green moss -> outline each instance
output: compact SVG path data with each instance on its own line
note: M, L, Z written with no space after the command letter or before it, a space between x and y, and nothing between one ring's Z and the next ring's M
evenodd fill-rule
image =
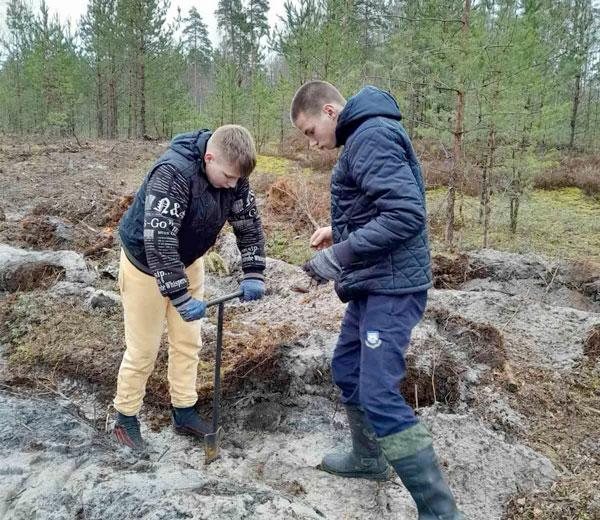
M229 271L228 267L223 259L217 252L213 250L204 256L205 267L207 271L218 276L224 276L229 275Z
M298 236L284 230L278 230L267 233L266 247L267 255L271 257L280 259L286 262L296 265L301 265L312 257L313 252L308 244L310 237L309 235L302 235Z
M256 171L264 173L270 173L278 175L289 173L293 169L297 169L294 163L284 158L272 156L258 155L257 160Z
M510 201L506 196L496 196L492 198L491 226L489 236L489 247L497 249L523 253L528 252L536 252L562 258L587 258L600 261L600 204L593 198L588 197L578 188L565 188L557 190L536 190L521 200L516 234L512 234L509 229ZM480 248L483 244L483 230L479 222L479 198L464 196L462 200L462 221L459 212L460 200L457 200L457 220L460 226L455 233L457 246L462 249ZM445 210L443 206L446 194L445 188L427 191L428 209L431 216L437 215L437 219L445 219ZM434 247L443 249L442 226L434 226L432 236Z
M257 161L256 172L259 173L279 175L290 174L296 174L300 173L308 175L315 173L311 168L302 168L297 162L281 157L266 155L257 155Z
M29 366L33 365L40 360L40 356L35 352L32 345L18 345L8 358L9 365L18 366Z

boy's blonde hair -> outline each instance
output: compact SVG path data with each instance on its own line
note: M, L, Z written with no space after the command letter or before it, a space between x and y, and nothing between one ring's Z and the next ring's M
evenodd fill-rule
M293 124L301 113L311 116L317 115L325 104L332 103L345 106L346 100L335 86L325 81L314 80L306 83L299 88L295 94L291 104L290 117Z
M256 151L253 139L249 131L245 128L239 125L230 124L219 127L213 133L210 139L211 143L221 151L225 160L231 164L235 164L239 170L240 176L244 178L250 176L256 165Z

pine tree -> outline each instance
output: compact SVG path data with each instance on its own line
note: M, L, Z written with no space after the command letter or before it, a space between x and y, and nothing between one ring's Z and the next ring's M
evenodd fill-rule
M184 49L187 53L187 59L188 63L191 68L192 76L191 87L193 96L197 105L199 105L204 93L207 89L209 84L208 77L211 67L213 50L211 42L209 38L207 26L203 21L201 16L195 7L192 7L184 20L183 37L182 41Z
M119 82L120 74L117 63L121 40L116 15L116 0L90 0L87 11L80 23L80 32L88 59L90 67L94 73L96 88L96 101L95 105L96 113L96 130L99 137L117 138L118 134L118 105L117 86Z
M125 45L128 66L129 82L129 122L128 137L140 137L146 134L147 129L146 110L146 62L171 36L166 31L165 22L168 9L170 4L168 0L117 0L117 14L120 24Z
M10 90L14 95L14 104L7 103L9 129L23 134L24 128L23 100L24 96L24 62L31 49L32 43L31 39L33 22L33 15L23 0L10 0L7 7L6 17L8 32L8 38L3 42L7 58L3 67L3 73L7 78L10 85ZM7 101L11 97L7 88Z

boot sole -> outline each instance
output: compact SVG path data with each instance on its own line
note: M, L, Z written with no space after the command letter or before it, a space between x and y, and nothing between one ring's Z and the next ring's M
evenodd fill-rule
M180 427L173 425L174 430L176 434L183 436L190 436L203 441L206 434L202 432L198 432L184 427Z
M378 473L374 473L344 472L346 473L339 472L319 464L316 468L333 475L345 478L360 478L369 480L382 481L386 481L390 479L392 474L391 469L387 469L382 472Z

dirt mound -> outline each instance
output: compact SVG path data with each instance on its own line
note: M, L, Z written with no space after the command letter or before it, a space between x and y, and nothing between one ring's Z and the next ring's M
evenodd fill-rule
M296 402L294 406L259 404L252 407L246 421L229 424L222 445L221 458L209 466L204 466L201 445L176 435L169 427L149 432L144 418L141 429L148 446L146 458L138 459L125 450L116 448L97 428L96 422L79 413L77 404L65 397L65 390L53 393L46 388L45 395L0 393L0 416L13 419L0 422L0 455L3 461L3 477L0 482L0 514L7 519L27 518L33 514L39 518L110 520L140 516L153 517L156 511L161 518L194 517L201 511L204 518L256 518L271 520L286 518L348 520L370 518L415 520L416 516L410 497L398 479L383 483L352 479L340 479L315 468L324 452L348 448L347 426L329 398L312 396ZM433 433L440 458L460 504L470 519L501 520L503 503L518 489L529 490L547 486L556 475L549 461L528 448L514 444L465 415L446 415L430 411L422 418ZM89 413L93 417L95 398L87 394ZM239 408L249 407L245 401Z
M10 175L0 175L6 220L0 224L0 240L36 248L68 248L103 256L101 262L90 261L71 251L29 252L0 244L0 415L0 516L8 518L48 517L110 520L134 515L197 516L220 518L407 518L416 516L411 500L398 480L382 484L338 479L314 469L325 451L348 448L347 428L328 369L344 309L330 285L312 289L301 269L280 260L267 259L268 297L256 303L227 303L223 373L223 422L226 432L221 460L204 468L202 446L175 436L169 427L166 341L163 341L141 418L149 458L141 461L118 451L99 430L112 396L124 345L120 304L115 289L117 258L113 229L163 144L114 142L93 142L87 147L18 144L10 149ZM600 275L595 265L487 250L460 255L433 255L434 289L429 292L429 311L414 331L401 390L429 426L448 478L468 518L489 520L533 518L554 519L597 515L600 448L597 441L600 314ZM263 215L270 247L282 257L296 241L304 243L316 225L329 221L329 177L298 172L290 176L264 176ZM213 256L206 282L207 298L236 290L242 273L233 235L224 235ZM212 390L215 320L214 313L204 323L198 382L202 403L208 404ZM508 366L513 368L519 391L510 391ZM0 170L8 171L4 156L0 156ZM552 465L562 468L558 477Z
M267 221L284 217L288 225L293 225L297 230L307 229L311 231L326 224L329 220L330 206L330 197L327 176L300 174L294 177L280 177L268 189L265 207L265 217Z
M401 386L405 397L425 414L454 490L470 518L501 519L504 505L516 492L535 493L536 486L546 486L556 476L548 460L520 444L529 442L532 427L541 440L550 433L542 411L551 407L556 415L568 401L553 387L542 395L537 390L550 379L551 370L535 379L537 357L519 358L521 351L515 342L529 342L526 332L540 344L554 338L554 344L539 349L538 356L561 356L560 347L578 331L583 339L598 321L589 313L567 309L534 306L520 296L452 290L431 290L429 311L415 332L407 357L407 377ZM244 304L236 301L228 304L226 313L223 376L225 398L224 418L231 444L225 443L223 460L211 467L219 481L254 498L269 496L267 518L285 515L275 504L282 492L295 507L316 508L329 518L342 518L334 505L342 495L347 498L349 516L365 517L374 512L382 519L400 514L413 519L410 500L401 486L386 484L378 491L383 507L364 508L375 492L319 473L314 468L323 452L346 442L345 427L337 417L328 367L343 308L329 285L300 294L292 288L304 281L302 269L268 258L269 293L263 302ZM111 400L123 347L121 308L92 309L86 306L81 295L60 296L61 313L57 313L55 291L18 293L4 300L3 336L12 376L60 389L61 381L85 381L102 408ZM143 494L153 493L147 489L148 475L157 471L172 484L175 472L191 460L202 461L202 450L175 442L167 429L169 401L164 343L148 386L143 431L152 446L153 461L131 485ZM217 251L224 268L206 278L208 297L236 289L240 268L233 235L224 236ZM203 347L198 379L201 402L208 404L212 388L215 318L212 314L203 327ZM91 519L99 516L99 498L114 489L105 479L91 479L84 512ZM517 395L505 392L505 365L516 358L521 359L515 374L521 385ZM107 456L99 452L85 465L87 475L94 474L97 460ZM569 442L565 431L553 423L553 435L564 443ZM239 488L236 478L259 483L262 488ZM114 482L122 482L122 462L114 467ZM575 424L582 434L589 425L585 416ZM593 398L581 402L586 410L596 408ZM444 409L467 415L439 416ZM19 498L15 503L24 508L30 498ZM203 472L194 468L189 478L197 479ZM336 491L324 494L323 485ZM170 501L156 506L169 509ZM554 325L560 328L562 336L555 333ZM531 373L522 370L529 362ZM294 474L293 482L283 473ZM34 464L32 471L44 471Z
M97 256L110 250L115 243L113 233L121 217L128 207L132 200L132 195L120 198L117 202L108 204L106 208L100 211L101 216L94 219L102 228L95 228L79 219L81 213L61 212L75 219L74 223L68 219L42 213L49 209L45 207L35 207L32 214L23 218L20 222L20 233L16 236L16 240L39 249L72 249L82 253L86 256Z
M21 238L26 243L39 249L55 248L56 249L68 249L73 240L73 225L55 217L33 215L23 219L20 224L23 231Z
M478 323L463 317L457 314L453 314L447 309L436 307L430 307L427 311L428 317L433 317L438 326L440 332L461 347L461 351L467 354L470 360L475 363L482 363L494 369L503 367L507 360L507 356L502 335L498 329L487 323Z
M461 398L461 381L464 368L451 356L447 352L441 351L432 364L426 368L419 366L418 355L411 351L406 357L407 370L405 378L400 385L401 393L410 404L416 409L432 406L440 402L452 410Z
M40 249L72 249L94 257L100 257L116 246L111 238L117 222L131 201L132 191L137 188L147 169L164 148L164 143L97 141L81 145L57 142L29 143L21 140L12 142L8 138L0 147L0 170L10 171L10 175L0 175L0 189L4 195L6 219L0 227L0 241Z
M600 312L600 267L597 263L587 260L583 261L566 261L547 258L541 255L531 254L522 255L492 250L481 250L468 253L469 272L467 281L458 288L471 291L495 291L511 295L518 295L532 301L539 301L557 306L569 306L580 310Z
M525 419L526 431L520 435L531 448L557 462L561 469L560 476L551 486L534 489L529 492L520 491L507 502L505 518L512 520L535 518L551 520L563 520L567 518L598 518L600 495L598 484L600 477L600 442L598 438L598 421L600 406L600 396L595 388L598 384L598 368L587 364L569 373L558 373L546 370L518 369L516 375L523 384L520 395L511 396L509 403L512 409L519 412Z
M71 251L29 251L0 244L0 291L6 290L13 291L17 290L21 287L25 290L30 290L36 286L36 277L40 277L39 283L45 287L63 278L68 282L81 285L88 285L94 283L96 276L95 272L89 269L81 255Z
M106 209L104 216L98 224L110 228L116 228L121 218L132 203L136 193L132 193L121 197Z
M589 358L594 362L600 358L600 324L593 327L589 332L585 340L584 351L585 355Z
M444 254L436 254L432 256L432 272L434 287L438 289L457 289L469 279L472 275L471 268L469 262L469 257L465 254L452 255Z
M60 280L64 278L65 272L64 268L56 265L41 262L35 263L24 264L16 268L4 285L5 289L9 292L26 291L31 291L35 289L46 289L50 287Z
M568 286L578 291L592 300L592 301L600 303L600 264L587 260L585 261L578 261L567 263L563 268L564 283Z
M18 377L64 377L75 378L94 385L99 394L108 399L114 394L118 370L124 349L121 307L105 309L90 309L77 297L56 298L40 291L33 293L21 294L4 306L4 316L1 336L8 346L9 363ZM222 369L222 387L225 397L229 396L253 380L266 381L273 385L285 384L284 374L277 370L281 352L279 347L298 335L293 326L286 324L271 326L265 323L251 325L239 323L235 317L230 317L225 323ZM159 407L171 406L167 376L167 342L164 336L153 373L148 382L147 402ZM198 372L198 389L200 403L212 400L214 360L214 330L207 326ZM54 312L58 304L61 309L60 313Z

